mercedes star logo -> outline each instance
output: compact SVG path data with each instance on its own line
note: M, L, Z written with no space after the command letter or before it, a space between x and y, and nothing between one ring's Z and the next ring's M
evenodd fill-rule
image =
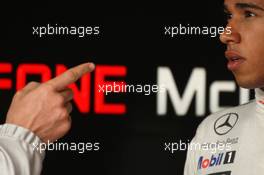
M228 133L228 132L232 130L232 129L236 124L238 120L238 114L234 113L228 113L220 117L215 121L214 125L214 129L216 133L216 134L220 135L224 135Z

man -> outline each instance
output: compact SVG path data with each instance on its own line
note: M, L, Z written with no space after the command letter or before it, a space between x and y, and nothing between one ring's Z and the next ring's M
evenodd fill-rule
M184 173L186 175L195 175L199 174L208 175L256 175L263 174L264 170L264 140L262 136L264 129L264 38L264 0L225 0L225 10L229 16L227 27L231 27L232 34L223 33L219 38L227 47L225 54L228 60L228 69L232 71L239 86L250 89L255 87L255 95L256 99L246 104L236 107L218 112L209 116L200 124L192 141L191 145L196 143L205 146L198 149L189 149L187 156ZM215 144L215 152L205 147L209 147Z
M83 75L94 70L94 64L90 63L86 63L70 69L61 75L47 82L42 84L35 82L31 82L23 89L17 92L14 97L11 105L7 114L6 122L4 125L0 125L0 175L40 175L42 167L42 162L44 158L44 152L37 150L34 146L45 143L55 141L65 135L71 126L71 119L70 115L72 108L71 101L73 97L73 92L67 86L76 81Z

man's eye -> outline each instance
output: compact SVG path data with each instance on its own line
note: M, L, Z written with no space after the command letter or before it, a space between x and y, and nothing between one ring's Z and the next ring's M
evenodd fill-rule
M246 18L253 17L257 16L256 15L256 14L249 11L245 11L244 14Z
M232 18L234 16L230 13L226 12L225 15L226 19L228 20Z

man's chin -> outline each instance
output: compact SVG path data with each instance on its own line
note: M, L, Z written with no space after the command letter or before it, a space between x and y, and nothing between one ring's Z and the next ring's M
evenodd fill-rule
M255 81L255 80L251 78L252 79L246 79L245 77L241 78L239 78L235 76L237 84L241 87L244 88L248 89L252 89L264 87L264 83L259 83L261 82Z

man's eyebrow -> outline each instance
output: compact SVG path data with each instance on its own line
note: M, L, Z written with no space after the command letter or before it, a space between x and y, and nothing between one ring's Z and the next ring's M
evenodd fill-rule
M225 3L223 6L223 9L225 13L229 13L229 10L227 5Z
M235 6L236 8L243 9L249 8L259 10L264 11L264 8L263 8L256 4L252 3L236 3Z

